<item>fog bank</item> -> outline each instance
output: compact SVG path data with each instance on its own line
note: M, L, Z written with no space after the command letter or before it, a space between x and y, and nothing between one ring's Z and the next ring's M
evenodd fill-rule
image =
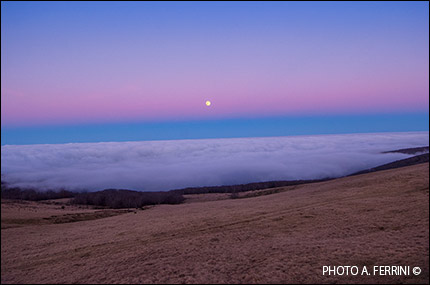
M63 187L70 190L99 190L107 188L121 188L150 191L167 190L195 186L209 186L237 184L275 180L313 179L343 176L354 172L412 156L407 154L380 152L404 148L424 146L429 145L429 132L414 132L412 133L390 133L306 136L258 138L189 140L163 141L90 143L57 144L49 145L7 145L1 147L1 168L2 180L8 182L11 186L34 187L42 189Z

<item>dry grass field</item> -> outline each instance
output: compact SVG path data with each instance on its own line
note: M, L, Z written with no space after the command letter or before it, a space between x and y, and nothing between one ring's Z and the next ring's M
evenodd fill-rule
M272 189L240 194L239 199L229 199L229 195L219 194L189 195L187 203L176 205L161 205L141 210L99 210L66 205L61 201L49 203L1 201L1 283L241 283L429 283L429 163L412 166L343 178L324 182ZM421 275L397 276L324 276L321 271L324 265L351 265L372 267L376 265L400 265L419 266L422 270Z

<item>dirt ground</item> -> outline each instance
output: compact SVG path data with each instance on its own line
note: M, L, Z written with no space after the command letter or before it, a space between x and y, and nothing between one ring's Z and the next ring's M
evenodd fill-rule
M429 163L349 177L313 184L302 185L266 192L259 196L230 200L228 195L199 196L182 205L162 205L139 211L119 212L83 219L61 220L65 215L76 214L94 215L95 209L61 208L61 204L51 204L31 202L20 204L2 200L1 259L1 283L8 283L378 283L429 283ZM341 266L367 267L371 275L343 276L323 275L323 266ZM382 265L397 266L410 266L411 274L406 276L373 275L373 267ZM412 267L421 267L421 275L412 274ZM52 216L61 218L53 223Z

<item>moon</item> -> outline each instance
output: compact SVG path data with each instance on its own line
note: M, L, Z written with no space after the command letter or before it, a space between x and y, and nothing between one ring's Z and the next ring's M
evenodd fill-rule
M211 103L208 99L205 103L208 108L211 104Z

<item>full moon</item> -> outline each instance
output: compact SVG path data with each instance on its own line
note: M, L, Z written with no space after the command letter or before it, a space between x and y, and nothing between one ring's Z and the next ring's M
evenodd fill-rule
M208 99L205 103L207 107L208 105L208 108L211 104L211 103Z

